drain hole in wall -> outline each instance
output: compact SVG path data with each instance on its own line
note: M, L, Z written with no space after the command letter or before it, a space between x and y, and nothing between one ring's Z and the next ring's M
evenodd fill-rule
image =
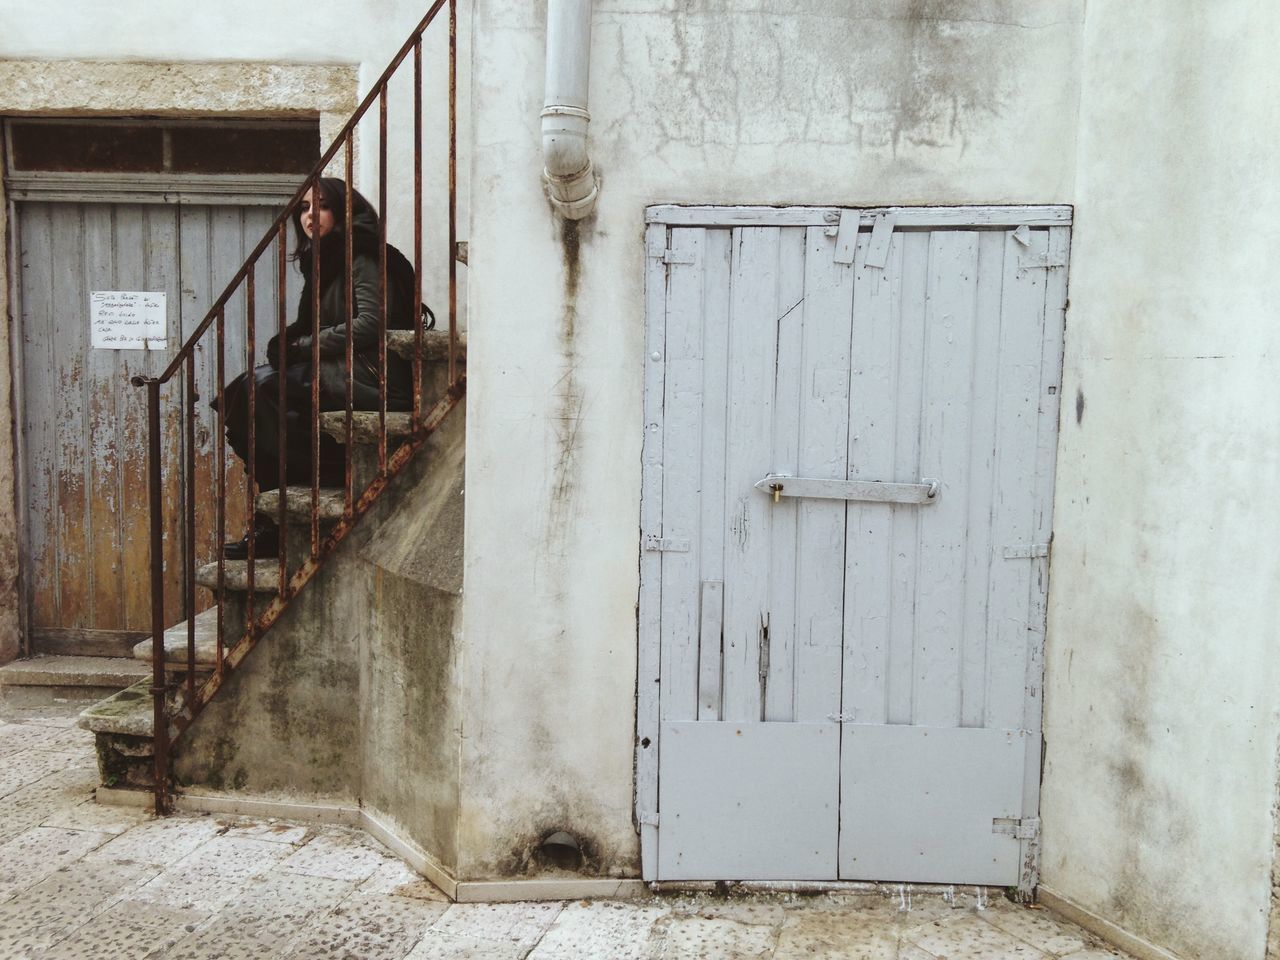
M564 831L556 831L543 839L538 849L539 858L544 865L566 870L578 870L582 865L583 857L579 844L575 837Z

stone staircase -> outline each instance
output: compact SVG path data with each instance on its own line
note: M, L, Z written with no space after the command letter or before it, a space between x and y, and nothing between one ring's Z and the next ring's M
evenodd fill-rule
M78 725L94 733L102 782L98 796L108 802L146 802L143 792L154 787L152 669L153 642L150 638L135 645L123 682L132 684L82 711ZM307 603L298 603L312 593L332 594L342 569L396 512L397 503L409 488L430 480L433 436L409 468L392 484L311 583L306 584L258 645L272 645L274 632L342 629L328 618L317 618ZM164 636L165 674L171 708L180 711L191 674L196 690L213 672L218 660L218 613L216 605L166 629ZM256 512L278 522L281 495L285 499L286 524L283 530L288 575L292 575L311 554L311 487L293 486L257 494ZM225 598L222 629L223 655L242 637L248 606L249 562L241 560L221 564ZM378 413L359 410L353 413L353 489L356 497L378 470ZM448 335L444 330L424 333L423 392L427 407L444 394L447 383ZM255 609L260 612L279 587L280 565L276 557L254 561ZM321 538L343 517L345 497L342 488L320 488L317 508ZM387 456L411 434L410 413L387 413ZM321 428L341 444L346 440L346 413L338 411L321 413ZM411 331L390 331L388 347L411 359L415 341ZM216 560L197 569L196 585L216 592L219 570ZM219 760L200 760L202 772L194 778L223 786L210 766ZM226 721L208 709L198 717L193 728ZM259 669L254 652L230 676ZM459 335L459 368L465 364L465 335ZM194 627L194 659L189 656L188 639ZM304 607L294 615L293 605Z

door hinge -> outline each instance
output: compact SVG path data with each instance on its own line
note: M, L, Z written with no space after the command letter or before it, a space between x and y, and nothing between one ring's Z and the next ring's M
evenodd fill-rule
M690 265L697 263L695 252L678 252L669 248L662 251L659 258L665 264L669 265L673 264Z
M653 535L647 535L644 540L644 550L649 551L682 552L690 552L691 544L690 539L665 538Z
M997 835L1010 836L1020 840L1038 840L1040 833L1040 818L1027 818L1023 819L1007 818L994 818L992 832Z
M1016 544L1006 546L1003 551L1003 558L1008 559L1044 558L1049 556L1049 543Z
M637 822L643 825L658 826L660 819L659 814L655 812L639 811L636 816Z
M849 723L856 722L856 718L853 714L835 713L827 714L827 719L833 722L840 723Z

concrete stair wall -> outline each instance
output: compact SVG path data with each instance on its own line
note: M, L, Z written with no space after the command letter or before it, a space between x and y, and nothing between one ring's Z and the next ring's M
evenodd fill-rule
M175 789L238 798L351 805L379 811L379 817L447 868L455 858L459 750L455 676L456 636L461 611L465 400L451 412L242 663L224 678L222 688L173 747ZM135 663L148 678L83 712L80 723L96 734L104 787L151 788L152 706L149 675L152 644L149 639L134 647ZM290 573L306 558L310 543L310 488L285 489L287 558ZM224 642L228 648L240 637L245 614L248 562L224 561ZM356 495L377 468L376 412L355 413ZM166 672L180 699L185 693L188 627L185 621L165 631ZM216 660L216 609L195 616L197 683L209 675ZM257 607L266 605L279 580L279 563L275 557L254 563ZM342 516L341 489L321 489L321 534ZM444 389L443 362L424 366L424 394L430 399ZM388 416L388 453L407 432L408 414ZM282 492L260 493L257 509L276 519ZM323 427L345 438L345 414L323 414ZM217 563L200 568L196 579L203 587L217 586Z

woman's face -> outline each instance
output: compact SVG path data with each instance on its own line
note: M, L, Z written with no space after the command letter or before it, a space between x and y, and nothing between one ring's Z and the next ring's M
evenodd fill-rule
M322 238L332 232L334 225L334 214L326 199L313 188L302 198L300 210L300 221L303 231L309 239Z

